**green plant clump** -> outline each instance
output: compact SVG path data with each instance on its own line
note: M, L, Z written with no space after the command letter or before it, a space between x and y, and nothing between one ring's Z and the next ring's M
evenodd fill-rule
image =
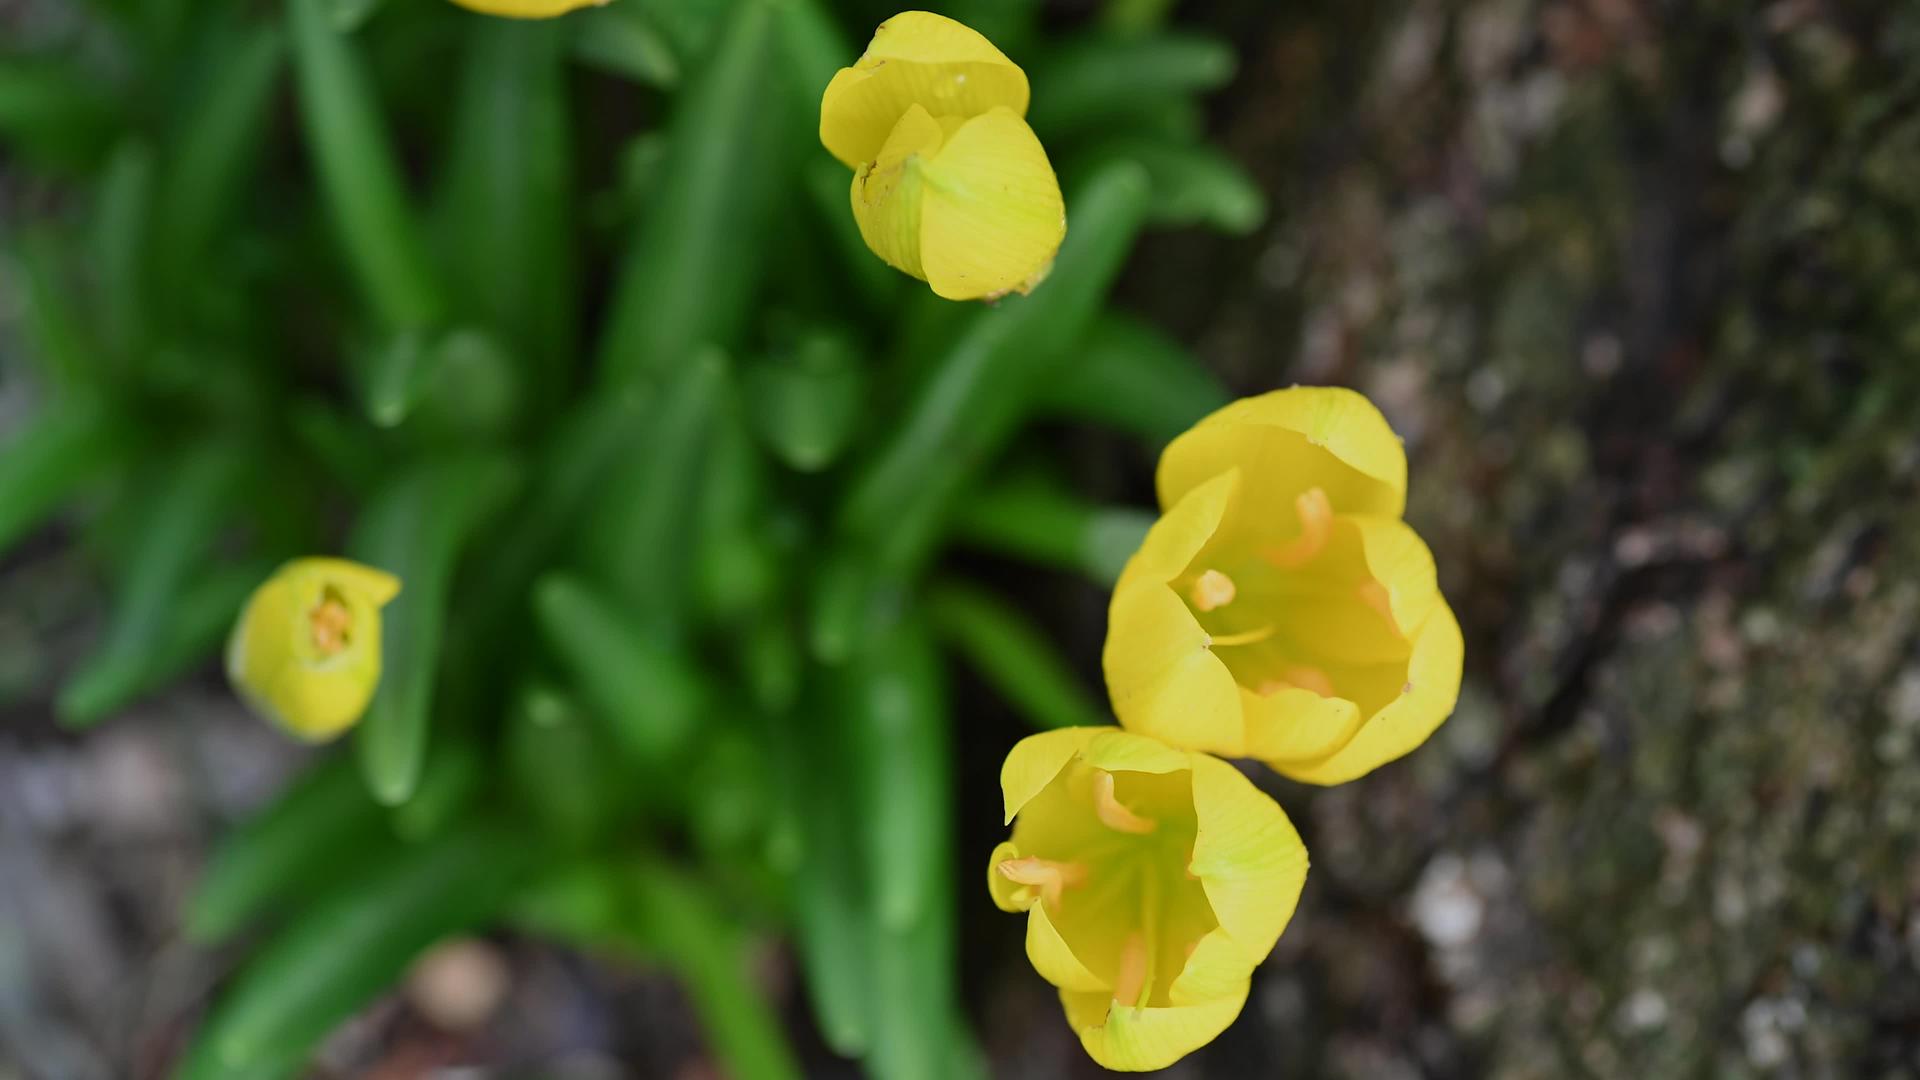
M1032 122L1063 179L1070 231L1051 275L1032 295L984 305L942 302L868 252L848 211L847 172L817 141L820 91L887 11L857 0L625 0L551 21L494 20L434 1L90 2L0 50L0 134L20 221L0 234L18 310L33 406L0 447L0 552L39 534L70 540L111 585L106 633L56 696L63 722L82 729L214 660L247 593L290 557L336 553L398 574L406 586L386 610L381 685L359 726L215 853L190 910L194 938L253 942L192 1039L184 1076L294 1075L320 1040L445 935L504 927L662 963L685 981L715 1055L739 1078L797 1076L799 1058L745 966L756 938L791 939L826 1043L882 1077L955 1077L983 1071L955 986L957 871L980 855L955 851L954 737L943 670L954 654L1041 726L1104 721L1106 712L1015 603L941 566L949 547L965 544L1110 582L1145 530L1144 514L1092 505L1052 479L998 468L1040 419L1066 417L1130 431L1154 447L1224 401L1222 389L1161 333L1106 308L1107 295L1143 228L1205 225L1244 232L1263 216L1257 187L1199 137L1199 98L1232 76L1229 48L1162 29L1165 4L1122 2L1049 38L1033 0L954 0L941 10L983 31L1032 74Z

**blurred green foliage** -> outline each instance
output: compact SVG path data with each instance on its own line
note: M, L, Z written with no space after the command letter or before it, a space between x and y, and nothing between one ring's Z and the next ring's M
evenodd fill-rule
M91 726L214 655L246 592L286 557L338 551L401 575L406 589L386 611L383 682L347 753L331 754L225 842L200 886L188 930L205 942L260 931L185 1059L186 1076L296 1074L316 1041L446 933L505 925L660 962L684 978L716 1054L740 1078L798 1075L783 1025L747 977L745 945L765 933L792 937L826 1043L885 1077L977 1076L981 1064L955 993L956 866L953 800L996 797L954 791L945 661L954 654L1041 726L1101 721L1105 712L1022 610L981 584L933 576L948 545L964 543L1110 582L1146 527L1144 513L1090 505L1048 477L996 475L1006 452L1049 416L1111 425L1157 445L1224 400L1221 390L1176 343L1103 307L1140 229L1153 224L1252 230L1265 212L1256 187L1197 136L1198 97L1232 77L1229 47L1163 30L1167 3L1127 0L1048 38L1035 0L972 0L939 7L988 34L1033 77L1033 122L1065 180L1071 230L1051 278L1031 296L989 305L948 305L878 262L853 229L845 171L816 142L818 93L890 9L824 0L628 0L547 23L490 20L442 3L314 0L267 4L93 0L79 17L0 52L0 134L28 220L6 234L38 404L0 450L0 550L59 518L112 586L106 634L56 699L67 724Z

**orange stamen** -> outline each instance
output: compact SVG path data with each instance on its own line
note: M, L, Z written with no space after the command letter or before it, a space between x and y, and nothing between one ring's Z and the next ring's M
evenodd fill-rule
M1266 550L1263 555L1271 563L1283 569L1297 568L1314 559L1326 546L1331 534L1333 514L1330 502L1323 489L1315 487L1299 495L1295 501L1295 507L1301 521L1302 533L1288 544Z
M1064 889L1083 884L1088 873L1084 864L1048 860L1036 857L1002 860L995 868L1002 876L1015 883L1036 888L1042 900L1050 908L1058 910Z
M1095 770L1094 785L1096 813L1103 824L1116 831L1137 835L1151 834L1157 827L1157 822L1153 819L1139 815L1119 802L1115 793L1115 780L1111 774L1103 770Z

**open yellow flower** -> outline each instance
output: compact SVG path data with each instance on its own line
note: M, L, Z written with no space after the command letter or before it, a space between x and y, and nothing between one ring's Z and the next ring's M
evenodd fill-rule
M511 18L549 18L558 16L579 8L605 4L610 0L453 0L459 5L480 13Z
M1233 1021L1246 1001L1251 973L1270 951L1292 915L1307 872L1307 853L1283 811L1233 767L1206 754L1177 750L1155 740L1110 728L1068 728L1028 737L1014 747L1002 768L1002 788L1013 837L995 848L988 867L989 891L1002 910L1028 913L1027 952L1038 973L1058 988L1067 1017L1091 1057L1106 1068L1131 1071L1163 1068L1213 1039Z
M857 64L837 73L822 95L820 130L822 144L855 171L850 196L854 216L869 247L889 264L928 283L938 295L959 301L1032 290L1048 271L1065 234L1064 200L1044 149L1024 120L1030 92L1025 74L980 34L953 20L926 12L904 12L882 24Z
M1437 585L1434 564L1425 544L1403 521L1406 463L1400 443L1372 403L1348 389L1296 387L1233 403L1209 417L1166 448L1157 478L1164 513L1126 568L1111 600L1103 666L1116 713L1125 727L1184 747L1263 760L1287 776L1330 785L1355 778L1418 747L1452 711L1460 687L1463 647L1459 628Z
M351 727L361 717L378 683L381 669L381 607L397 596L402 583L391 574L344 559L315 557L292 560L252 593L229 639L225 660L230 682L255 711L292 734L309 741L324 741Z

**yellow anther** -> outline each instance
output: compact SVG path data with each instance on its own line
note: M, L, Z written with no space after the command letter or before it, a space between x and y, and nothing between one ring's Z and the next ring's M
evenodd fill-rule
M311 636L314 647L323 656L336 655L348 645L352 621L352 613L339 596L328 589L319 605L311 610L309 616Z
M1155 820L1139 815L1119 802L1115 793L1115 780L1111 774L1103 770L1095 770L1094 777L1095 806L1097 815L1103 824L1116 831L1138 835L1150 834L1158 827Z
M1301 522L1302 531L1296 539L1285 545L1267 550L1263 555L1269 562L1283 569L1297 568L1314 559L1325 547L1330 537L1333 517L1332 507L1323 489L1315 487L1299 495L1295 501L1295 507Z
M1237 595L1236 585L1229 576L1215 569L1207 569L1196 578L1191 587L1190 594L1194 607L1201 612L1209 612L1232 603Z
M1037 857L1002 860L997 866L998 872L1010 881L1036 888L1042 900L1050 908L1058 910L1064 889L1084 884L1087 874L1085 864L1047 860Z

